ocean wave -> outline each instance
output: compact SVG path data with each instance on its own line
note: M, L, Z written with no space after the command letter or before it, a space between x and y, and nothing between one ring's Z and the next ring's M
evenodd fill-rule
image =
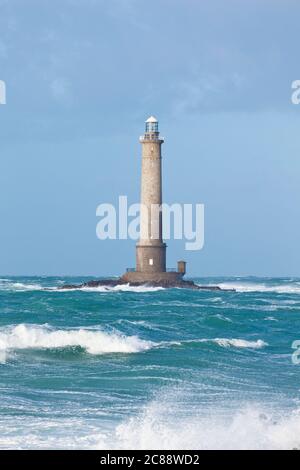
M231 450L283 450L300 449L300 409L285 409L280 406L264 402L255 402L241 403L235 401L229 404L223 401L214 404L196 403L191 407L188 395L178 396L172 388L167 388L165 393L159 393L157 398L145 404L138 412L109 423L99 418L100 409L93 409L94 420L87 419L74 411L74 407L70 398L69 414L62 419L58 412L47 416L28 413L21 418L8 419L0 415L0 425L5 431L0 434L0 449L88 449L107 450L111 449L138 450L156 449L161 450ZM68 408L68 402L64 405Z
M256 349L260 349L268 345L269 344L263 341L264 340L259 339L256 341L249 341L241 339L216 338L212 341L223 347L228 347L245 348Z
M6 352L25 349L53 349L58 348L81 347L88 353L93 355L97 355L113 353L135 353L145 351L152 348L155 344L150 341L143 340L136 336L126 336L119 333L109 333L98 330L79 329L67 330L57 330L45 325L43 326L21 324L13 327L8 327L0 331L0 352Z
M5 291L15 291L20 292L38 290L42 290L43 288L41 285L37 284L27 284L20 282L14 282L8 279L0 279L0 290Z
M137 416L126 417L115 425L107 425L100 421L84 419L76 414L65 417L62 424L62 419L55 416L32 416L28 413L22 420L0 418L0 425L5 431L0 434L0 449L66 449L107 450L111 449L138 450L156 449L161 450L228 450L232 449L241 450L285 450L300 449L300 410L278 411L263 403L237 404L228 409L222 404L212 409L207 408L208 414L204 411L200 404L194 409L193 414L178 412L178 406L174 406L172 392L168 400L154 401L146 404Z
M164 290L166 289L162 287L154 287L145 285L139 286L131 286L128 284L121 284L114 286L108 286L86 287L76 287L68 289L60 289L54 288L48 289L57 292L64 293L73 291L90 292L110 293L113 292L128 292L141 293L154 292Z
M122 284L114 286L83 287L76 287L68 289L61 289L54 286L49 287L38 284L19 282L15 282L11 280L7 279L0 279L0 291L6 291L23 292L30 291L47 290L47 292L58 292L63 293L75 291L108 293L111 292L128 292L141 293L154 292L164 290L166 289L162 287L156 287L144 285L140 286L131 286L128 284ZM60 285L64 283L64 281L57 281Z
M269 286L265 284L261 283L246 283L240 282L242 283L230 282L225 282L217 284L220 288L225 289L234 289L238 292L257 292L287 294L300 294L300 285L292 284L284 284Z
M298 410L279 414L259 404L240 406L236 409L229 409L213 410L207 415L195 410L193 416L184 418L176 415L176 407L165 402L160 403L156 401L147 405L140 416L130 418L116 428L115 435L111 440L110 447L128 449L195 449L199 450L218 449L279 449L289 449L300 448L300 414ZM107 448L104 442L98 442L98 448Z
M153 287L145 285L137 286L131 286L128 284L122 284L111 287L107 286L91 287L86 287L79 289L88 292L130 292L141 293L154 292L164 290L166 290L162 287Z
M214 318L213 316L213 319L216 318L223 321L231 323L234 322L231 319L221 314L216 314Z
M216 338L208 339L204 338L202 339L195 339L179 341L161 342L161 346L169 344L171 346L193 343L213 343L225 348L233 347L238 348L259 349L263 348L269 344L263 341L264 340L259 339L255 341L251 341L242 339L231 338Z

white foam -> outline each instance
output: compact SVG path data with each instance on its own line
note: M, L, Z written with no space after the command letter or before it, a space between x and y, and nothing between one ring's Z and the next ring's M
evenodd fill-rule
M131 286L128 284L122 284L114 286L106 286L84 287L76 287L68 289L60 289L54 288L49 290L53 290L56 292L64 293L72 291L95 292L103 293L120 292L126 292L143 293L161 291L166 289L162 287L156 287L144 285L140 286Z
M110 443L110 447L128 449L195 449L200 450L217 449L287 449L300 448L300 415L298 411L286 414L283 413L279 416L271 410L252 404L241 408L224 410L214 409L208 415L195 410L192 416L184 418L176 415L176 406L157 401L147 405L140 416L130 418L116 428L115 436Z
M209 415L202 412L200 407L188 416L183 416L178 413L177 406L170 402L173 397L169 395L169 401L154 401L146 405L138 416L127 418L115 427L107 426L105 422L97 421L92 426L91 421L78 416L61 418L51 417L36 417L26 416L22 419L8 420L0 418L0 425L5 431L0 434L0 449L104 449L147 450L147 449L170 450L182 449L187 450L229 449L246 450L281 450L300 449L300 414L298 410L279 413L265 405L257 404L250 404L226 410L218 408L209 410Z
M19 282L14 282L10 280L1 279L0 282L0 290L9 291L13 291L22 292L27 291L42 290L43 288L41 285L37 284L27 284Z
M216 338L212 341L223 347L228 347L232 346L238 348L243 348L260 349L268 345L267 343L260 339L256 341L249 341L242 339L236 339L220 338Z
M168 389L166 393L145 405L137 415L128 416L116 424L101 420L98 413L94 413L98 419L92 421L77 413L72 416L56 417L55 414L41 417L28 415L8 420L0 416L0 426L4 430L0 436L0 449L105 449L145 450L149 449L168 450L185 449L190 450L225 449L282 450L300 448L300 410L283 410L279 411L270 404L258 403L239 404L234 402L229 405L221 401L211 406L199 403L190 409L186 395L177 397L172 389Z
M225 321L231 323L232 323L232 320L229 318L221 314L217 314L216 317L217 318L223 321Z
M238 292L263 292L268 293L268 292L272 293L287 294L300 294L300 286L295 284L284 284L269 286L265 284L261 283L241 282L240 283L234 282L225 282L223 283L219 283L218 286L223 289L234 289Z
M155 344L149 341L142 340L136 336L127 336L116 333L107 333L100 330L77 329L69 330L60 330L52 329L47 326L30 325L20 324L20 325L0 330L0 352L32 348L38 349L61 348L79 346L86 350L89 354L97 355L111 353L134 353L147 350L153 347Z
M131 286L128 284L122 284L111 287L109 286L90 287L86 287L79 289L88 292L114 292L118 291L123 292L129 292L142 293L159 291L165 289L162 287L153 287L145 285L139 286Z
M86 287L76 287L69 289L59 289L56 287L48 287L37 284L17 282L7 279L0 279L0 290L20 292L40 290L48 289L46 290L48 291L64 293L73 291L96 292L106 293L111 292L128 292L141 293L154 292L162 290L166 290L162 287L156 287L144 285L138 286L131 286L128 284L122 284L114 286L108 286ZM64 283L63 281L59 281L60 284Z
M269 344L263 341L264 340L259 339L255 341L251 341L242 339L231 338L214 338L212 339L194 339L177 342L161 343L162 346L167 344L172 345L179 345L187 343L213 343L217 344L222 347L226 348L233 347L240 348L257 349L261 349Z

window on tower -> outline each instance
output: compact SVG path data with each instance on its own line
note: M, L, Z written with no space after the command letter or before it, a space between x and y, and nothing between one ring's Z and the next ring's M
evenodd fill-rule
M146 132L149 133L154 132L158 132L158 122L146 122Z

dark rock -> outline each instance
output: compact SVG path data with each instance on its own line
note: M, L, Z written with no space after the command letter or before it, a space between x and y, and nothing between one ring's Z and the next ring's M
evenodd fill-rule
M196 285L193 281L189 280L183 280L171 281L165 280L163 281L155 282L153 281L145 283L139 282L130 282L129 285L134 287L143 286L169 288L181 288L197 290L222 291L235 291L235 289L223 289L218 286L212 285L204 286L206 285ZM92 280L82 284L76 285L64 285L58 288L59 290L78 289L84 288L107 287L114 287L118 285L124 285L129 284L120 278L118 279L110 279Z

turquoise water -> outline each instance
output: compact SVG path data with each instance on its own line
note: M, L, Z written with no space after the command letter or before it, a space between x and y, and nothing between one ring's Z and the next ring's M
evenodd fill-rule
M300 366L292 363L292 341L300 339L300 279L222 278L199 279L195 282L215 284L225 287L235 287L238 292L201 291L119 287L111 289L56 291L55 287L67 282L82 282L85 278L15 278L5 277L0 280L0 448L81 448L103 449L112 448L185 448L195 449L218 448L300 448Z

